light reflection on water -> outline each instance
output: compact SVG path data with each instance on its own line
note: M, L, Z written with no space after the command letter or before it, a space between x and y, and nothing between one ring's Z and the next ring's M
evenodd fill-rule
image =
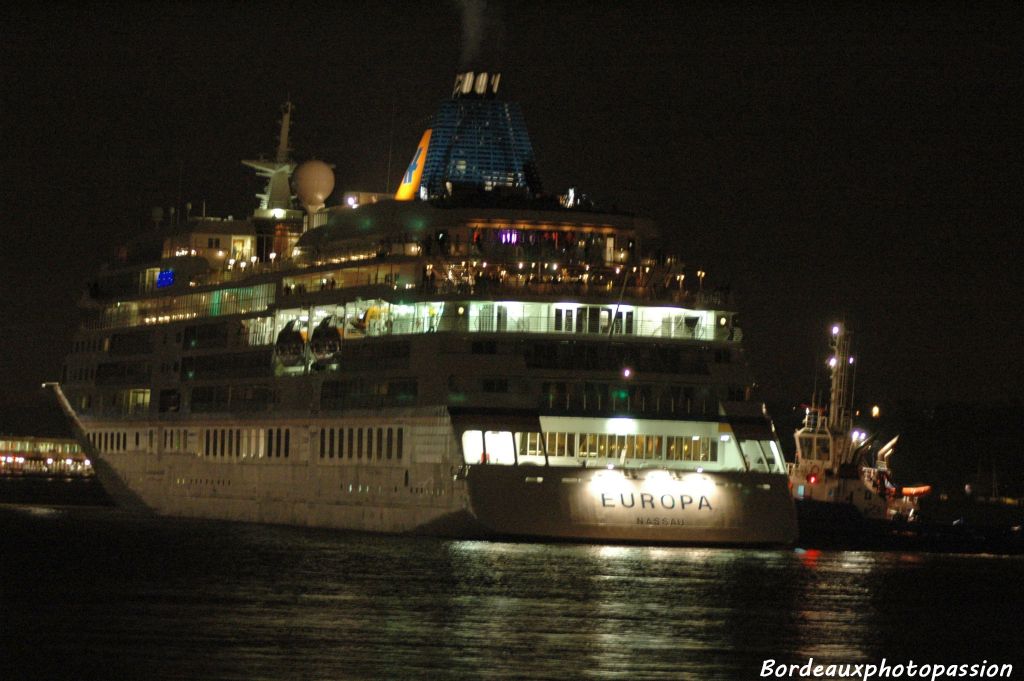
M43 678L343 679L348 678L757 678L763 659L804 663L808 657L839 663L902 659L939 662L1012 661L1024 640L1013 625L1022 599L1022 559L881 553L496 543L370 536L308 529L134 517L109 509L73 509L61 514L29 515L0 508L0 557L3 631L16 632L11 653L0 662ZM30 644L41 636L60 641L61 657Z

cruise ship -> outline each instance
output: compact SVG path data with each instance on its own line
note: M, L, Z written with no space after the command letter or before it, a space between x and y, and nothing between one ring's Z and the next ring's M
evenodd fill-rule
M275 157L243 162L267 180L258 206L246 220L187 215L133 241L89 283L81 302L82 318L59 390L101 479L118 501L167 515L453 537L720 545L787 545L797 538L795 511L777 435L761 403L753 401L740 321L727 292L704 290L705 274L657 248L652 223L637 217L598 210L580 192L544 193L521 108L499 96L500 73L458 73L451 96L440 103L394 195L349 192L337 206L325 206L335 184L331 167L318 160L295 165L288 150L292 105L284 107Z

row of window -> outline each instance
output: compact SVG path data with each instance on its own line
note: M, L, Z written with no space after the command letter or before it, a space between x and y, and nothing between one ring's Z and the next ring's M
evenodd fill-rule
M291 441L291 428L254 429L226 428L213 429L204 429L203 448L202 456L213 457L225 457L286 458L290 457Z
M606 334L610 332L621 334L624 330L626 334L632 335L634 331L634 312L628 310L624 316L622 311L593 306L566 309L556 308L554 312L554 328L555 332L596 333ZM613 328L609 328L609 324L614 319Z
M202 455L208 457L289 458L291 449L291 428L209 428L202 431ZM402 460L404 453L404 428L348 428L320 429L319 458L340 458L373 459ZM127 451L131 446L139 450L142 444L141 431L102 431L89 434L89 440L103 452ZM189 451L189 429L181 428L168 428L163 430L162 441L164 451ZM149 430L148 450L153 451L153 431Z
M516 433L516 441L519 455L543 456L546 452L548 456L591 458L619 458L638 460L659 460L717 462L719 441L715 438L706 436L675 436L560 432L541 433ZM498 433L488 433L486 447L488 452L495 448L492 440Z
M184 451L188 449L188 429L176 428L178 429L165 429L163 432L163 446L164 450L177 451Z
M716 462L718 458L718 440L709 437L693 436L669 436L598 434L578 434L577 441L578 450L577 455L581 457L604 457L636 459ZM570 434L566 434L566 447L570 446ZM556 450L558 449L556 436Z
M109 339L103 338L95 337L91 338L75 340L72 345L72 352L92 352L107 351L109 348Z
M339 428L321 429L319 435L319 458L335 458L362 459L365 453L366 459L372 459L375 455L378 460L395 458L402 461L404 446L404 428Z
M719 399L742 400L746 389L742 386L729 386L719 387L713 391L707 387L645 383L619 382L615 383L554 381L541 383L541 409L553 412L599 411L663 414L705 414L716 407Z
M123 431L103 431L90 433L89 438L93 445L103 452L113 452L126 451L129 447L129 437L130 433ZM141 439L140 432L135 430L134 435L134 447L139 449Z
M418 394L418 381L412 377L369 381L364 379L345 381L325 381L321 387L321 408L326 409L363 408L379 406L414 404Z
M89 327L102 329L137 326L144 324L161 324L190 319L222 316L262 311L274 302L275 284L268 283L249 286L244 286L176 296L163 296L136 300L116 301L105 306L98 316L86 323Z
M376 455L377 460L402 460L404 452L404 428L339 428L320 430L319 458L350 458L363 459L364 453L368 461ZM221 428L204 430L203 456L216 457L289 458L292 432L290 428L262 429L239 429ZM187 431L180 431L184 438L187 443Z
M69 381L90 381L95 379L96 375L96 371L95 367L89 366L73 366L69 367L65 367L65 379Z

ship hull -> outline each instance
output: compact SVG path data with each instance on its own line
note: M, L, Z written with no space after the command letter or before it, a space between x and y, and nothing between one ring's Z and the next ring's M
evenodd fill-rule
M420 449L418 458L428 461L342 463L333 465L310 455L281 460L212 458L185 452L96 452L98 477L118 504L162 515L329 528L357 531L464 538L695 545L756 546L789 545L795 541L798 526L784 475L740 472L694 473L657 468L627 469L588 468L583 464L568 466L478 464L454 466L455 437L451 431L434 457Z
M683 473L654 468L634 470L527 466L472 466L467 475L472 515L496 535L507 537L526 537L550 540L580 540L659 544L768 546L790 544L796 539L797 527L785 476L745 472Z

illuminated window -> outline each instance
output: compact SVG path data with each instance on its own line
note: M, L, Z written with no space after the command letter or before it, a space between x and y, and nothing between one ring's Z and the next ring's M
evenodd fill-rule
M462 442L464 461L468 464L475 464L483 462L484 458L484 452L483 433L479 430L470 430L464 432L462 438Z
M578 454L582 457L596 457L598 454L598 439L597 434L591 433L580 433L578 436Z
M486 431L484 434L484 447L486 454L487 462L508 465L514 464L515 458L515 443L512 432L506 431Z
M541 456L544 452L541 441L541 434L534 432L527 432L523 433L518 433L519 447L519 455L524 456L528 455L535 456Z

